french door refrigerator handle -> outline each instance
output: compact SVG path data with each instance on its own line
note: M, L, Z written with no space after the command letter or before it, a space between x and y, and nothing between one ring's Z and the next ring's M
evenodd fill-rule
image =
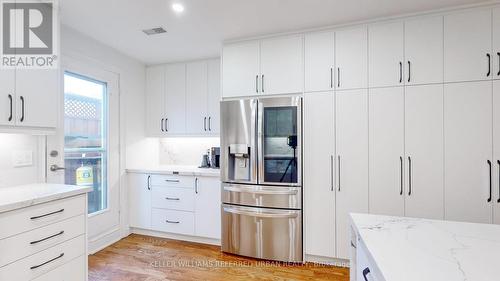
M234 214L248 216L264 218L295 218L299 216L298 212L292 211L276 212L272 212L261 210L259 212L255 212L239 209L241 208L235 207L223 207L224 212L232 213Z

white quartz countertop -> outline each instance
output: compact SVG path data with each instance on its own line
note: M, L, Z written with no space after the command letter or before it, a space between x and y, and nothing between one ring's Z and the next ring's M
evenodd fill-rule
M498 268L500 261L500 225L467 223L371 215L359 214L351 214L352 222L362 241L368 250L371 262L377 266L386 281L420 281L424 280L443 281L467 280L472 281L483 281L500 280Z
M200 168L196 166L180 165L164 165L166 166L145 167L127 168L127 172L134 173L138 173L161 174L176 174L190 176L201 176L220 177L220 169L206 168Z
M0 188L0 213L11 211L17 209L23 208L38 204L44 203L55 200L73 196L89 192L92 190L92 187L86 187L70 185L56 184L48 184L42 183L40 184L35 184L16 186Z

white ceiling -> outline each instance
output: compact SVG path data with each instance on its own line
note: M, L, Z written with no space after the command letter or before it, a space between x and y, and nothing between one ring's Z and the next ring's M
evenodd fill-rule
M61 18L63 23L95 39L147 64L154 64L218 56L223 41L238 38L338 24L447 7L458 5L478 3L485 0L176 0L62 0L61 5ZM140 30L163 25L167 33L148 37ZM184 3L185 11L180 15L175 14L170 7L173 1Z

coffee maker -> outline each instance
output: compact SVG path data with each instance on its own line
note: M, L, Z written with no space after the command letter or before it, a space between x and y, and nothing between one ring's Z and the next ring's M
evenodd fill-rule
M220 167L220 147L211 147L209 150L209 166L212 168L219 169Z

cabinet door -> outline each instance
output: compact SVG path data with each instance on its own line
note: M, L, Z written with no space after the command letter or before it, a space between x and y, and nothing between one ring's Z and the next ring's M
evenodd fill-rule
M16 121L16 105L17 100L15 92L15 70L1 69L0 72L0 125L14 125Z
M335 33L330 31L328 32L322 32L306 34L304 39L305 57L304 61L305 65L305 92L323 91L327 91L334 88L333 74L334 60L334 43Z
M151 195L150 176L146 174L129 173L128 176L129 218L129 223L131 227L134 227L146 229L151 229Z
M235 97L257 95L259 92L259 87L258 83L260 71L260 41L248 41L246 42L232 44L224 46L222 53L223 55L223 74L222 72L223 97Z
M405 83L409 85L439 83L443 82L443 16L435 16L413 19L405 22L405 55L406 61L405 70Z
M164 124L165 114L165 66L154 66L146 68L146 100L147 106L146 127L148 136L153 137L161 136L164 132L165 128Z
M57 120L61 104L60 83L60 71L57 69L37 69L33 70L25 69L16 69L16 76L17 114L16 124L19 126L56 128L57 124Z
M491 9L480 9L451 14L444 17L444 76L445 82L452 82L482 80L490 80L492 75L488 75L489 68L487 54L491 55L492 41L492 32Z
M402 22L389 22L391 23L378 24L369 26L369 79L370 87L383 87L400 85L404 85L403 72L403 65L404 39L403 35L404 31Z
M490 196L489 189L489 166L487 162L492 160L492 86L491 81L445 84L444 89L445 159L445 219L450 220L484 223L491 223L492 210L491 203L487 201Z
M179 64L175 64L167 65L165 73L166 79L166 83L165 106L166 110L165 115L165 130L167 134L185 134L186 130L186 124L185 120L186 116L186 65L181 63Z
M220 127L220 105L221 95L220 86L221 82L220 77L220 59L208 60L208 124L208 130L209 134L219 135Z
M334 145L335 139L334 132L334 95L333 92L306 94L304 100L304 189L305 242L305 254L327 257L335 257L335 201L334 178Z
M203 134L208 131L207 92L207 62L205 61L190 62L186 66L186 130L187 134Z
M405 183L406 184L405 215L411 217L419 217L433 219L444 219L443 181L444 173L443 146L444 142L443 137L443 85L424 85L422 86L412 86L406 87L405 108L405 143L407 175Z
M267 39L261 41L261 92L268 95L279 94L301 93L303 90L304 71L303 64L303 44L302 35L289 36Z
M195 235L197 236L217 239L221 238L221 194L220 192L221 188L221 181L217 178L201 177L196 179L195 194Z
M370 188L369 199L370 213L376 214L402 216L404 215L404 192L403 188L404 180L404 173L403 169L404 161L404 87L391 87L393 88L369 89L369 184Z
M500 8L496 7L498 8L493 9L493 51L492 55L494 59L493 60L493 68L492 66L493 72L493 78L496 79L500 79Z
M353 29L341 30L336 32L336 76L336 87L341 90L348 89L368 88L368 46L367 27L365 26Z
M494 148L493 167L493 184L494 191L493 194L497 195L493 197L494 211L494 223L500 224L500 81L494 81L493 84L493 139L494 143L493 150Z
M337 258L349 259L350 245L351 237L349 232L350 228L350 224L349 213L368 213L368 92L365 88L360 90L338 91L336 98L336 162L337 181L336 192L336 231Z

